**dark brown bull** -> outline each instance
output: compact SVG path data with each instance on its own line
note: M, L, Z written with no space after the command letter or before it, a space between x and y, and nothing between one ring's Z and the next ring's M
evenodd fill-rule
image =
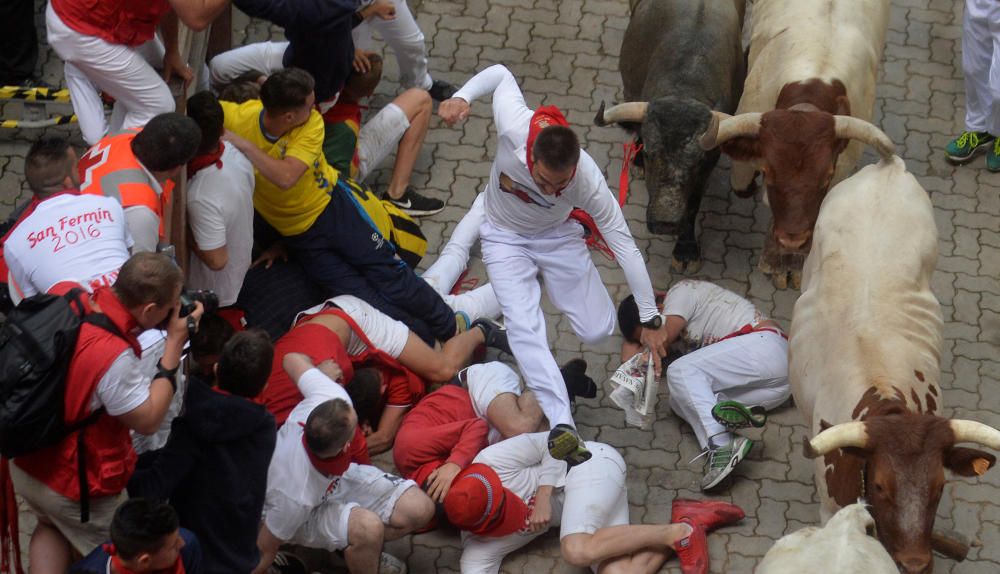
M960 476L981 476L996 463L996 457L988 452L954 445L965 442L982 444L994 450L1000 450L1000 431L979 422L944 418L932 414L911 412L904 401L879 399L873 389L859 403L855 410L863 420L844 423L828 428L804 444L807 458L825 457L827 491L839 506L847 506L862 498L866 500L876 521L878 536L901 570L909 574L929 574L934 567L931 554L934 520L945 482L944 468Z

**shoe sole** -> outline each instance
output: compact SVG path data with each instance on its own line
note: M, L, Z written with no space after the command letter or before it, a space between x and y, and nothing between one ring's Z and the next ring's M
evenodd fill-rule
M994 144L994 140L989 141L981 144L972 150L971 150L969 154L965 156L955 156L945 152L945 156L947 160L954 164L960 165L972 161L978 154L987 149Z
M752 448L753 444L750 440L745 443L746 445L736 457L731 458L724 472L720 473L710 484L700 486L704 492L714 488L730 475L737 465L743 461Z
M576 438L572 433L564 431L554 438L549 438L548 443L548 448L550 456L555 459L565 461L572 467L585 462L593 456Z
M442 212L445 208L445 206L436 209L430 210L418 210L407 208L401 208L403 207L395 206L408 215L415 217L420 217L433 215Z
M767 418L766 413L756 414L752 408L741 407L736 405L727 405L719 407L713 407L711 412L714 419L728 430L739 430L747 428L762 428L766 423Z

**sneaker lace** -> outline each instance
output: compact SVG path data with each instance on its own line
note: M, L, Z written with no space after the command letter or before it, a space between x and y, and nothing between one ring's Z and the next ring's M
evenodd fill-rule
M998 156L1000 156L1000 138L998 138L994 140L993 149L993 155Z
M977 147L979 144L979 136L975 132L969 131L964 131L956 141L958 147L963 149L968 146L973 148ZM969 145L971 141L971 146Z
M725 468L729 463L733 453L732 442L728 445L712 450L709 461L709 465L711 469L718 469Z

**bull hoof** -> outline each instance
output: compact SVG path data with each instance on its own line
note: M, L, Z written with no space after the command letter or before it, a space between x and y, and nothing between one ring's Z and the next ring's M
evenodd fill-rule
M674 271L681 273L686 273L691 274L697 272L700 268L702 263L699 246L696 240L685 239L677 241L672 253L672 260L671 265Z
M775 273L772 274L772 281L776 289L783 290L788 289L788 273L783 271Z
M762 273L769 276L775 273L776 268L765 256L761 256L758 262L757 269Z
M738 189L734 188L733 191L736 196L740 198L750 198L754 196L757 190L757 183L756 178L752 179L747 187L743 189Z
M686 274L693 274L698 272L702 265L702 260L698 258L691 260L680 260L676 257L673 257L671 263L672 269L676 272Z
M802 270L794 270L790 272L791 283L793 288L797 290L801 290L802 278Z

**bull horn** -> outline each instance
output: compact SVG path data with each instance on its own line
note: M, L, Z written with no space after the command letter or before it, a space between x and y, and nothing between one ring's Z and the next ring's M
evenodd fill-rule
M831 427L819 433L811 440L806 440L804 446L804 453L807 458L815 458L826 454L836 449L849 447L866 448L868 440L868 436L865 422L854 421L839 424Z
M601 127L616 123L631 122L639 123L643 121L648 107L648 102L628 102L615 105L605 111L605 105L603 101L594 120L596 125Z
M733 116L713 110L711 124L698 141L703 150L711 150L731 139L743 136L756 137L760 129L761 113L746 113Z
M976 443L986 446L994 450L1000 450L1000 431L986 424L970 420L952 419L949 423L955 437L955 442L959 443L963 442Z
M879 154L883 160L889 160L895 154L895 146L888 136L881 130L869 122L851 116L835 115L835 133L838 138L847 139L855 139L872 146Z

